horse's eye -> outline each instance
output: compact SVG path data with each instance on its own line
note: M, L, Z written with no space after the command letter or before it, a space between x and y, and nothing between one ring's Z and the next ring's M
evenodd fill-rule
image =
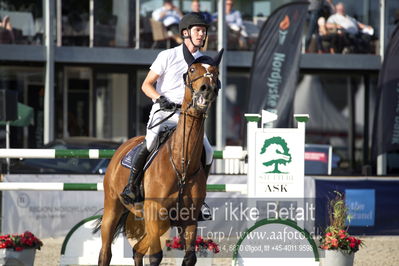
M190 72L194 72L195 70L195 68L190 68Z

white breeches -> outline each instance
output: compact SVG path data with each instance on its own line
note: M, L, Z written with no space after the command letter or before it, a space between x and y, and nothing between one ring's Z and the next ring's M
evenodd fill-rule
M171 114L171 112L165 111L160 111L156 112L160 107L158 103L154 103L152 107L150 114L149 119L147 126L146 137L145 136L146 141L147 149L151 150L155 144L159 133L160 132L165 130L176 126L178 122L180 112L176 112L173 116L159 125L149 130L148 127L157 123L165 118ZM206 165L211 164L213 159L213 149L209 142L209 141L205 133L204 135L203 142L205 150L206 160Z

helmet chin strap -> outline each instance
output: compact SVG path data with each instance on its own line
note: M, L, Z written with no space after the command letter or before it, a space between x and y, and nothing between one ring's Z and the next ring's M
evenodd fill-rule
M199 49L203 47L204 47L207 37L207 30L206 32L206 36L204 40L203 41L202 45L195 45L192 39L191 33L191 29L187 29L188 35L189 36L182 36L183 39L190 39L190 41L194 47L198 48Z

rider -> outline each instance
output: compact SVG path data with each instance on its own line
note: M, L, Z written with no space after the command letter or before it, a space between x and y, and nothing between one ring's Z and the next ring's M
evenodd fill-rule
M184 44L195 58L202 56L199 50L204 45L207 35L208 25L200 13L193 12L188 14L183 17L179 24L179 31L184 41L182 45L160 52L151 66L149 71L142 85L141 89L154 103L151 110L145 139L138 149L132 161L132 168L128 183L121 195L126 204L143 201L139 188L141 181L138 175L142 170L147 157L154 146L159 133L164 129L176 126L179 118L179 110L169 118L172 110L182 103L185 91L185 86L183 78L183 74L187 71L188 65L184 58L183 52ZM205 147L206 161L205 171L208 176L213 157L213 150L205 134L203 141ZM154 128L150 126L156 125ZM161 121L166 118L166 121Z

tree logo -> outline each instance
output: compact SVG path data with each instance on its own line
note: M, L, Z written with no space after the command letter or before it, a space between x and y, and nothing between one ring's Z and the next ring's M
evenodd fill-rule
M266 173L283 173L278 169L278 165L280 164L287 165L285 164L292 162L291 155L289 152L289 149L286 142L283 138L279 137L273 137L265 140L262 148L260 154L265 154L265 159L267 159L267 161L263 162L263 165L268 166L270 166L274 164L274 170Z

